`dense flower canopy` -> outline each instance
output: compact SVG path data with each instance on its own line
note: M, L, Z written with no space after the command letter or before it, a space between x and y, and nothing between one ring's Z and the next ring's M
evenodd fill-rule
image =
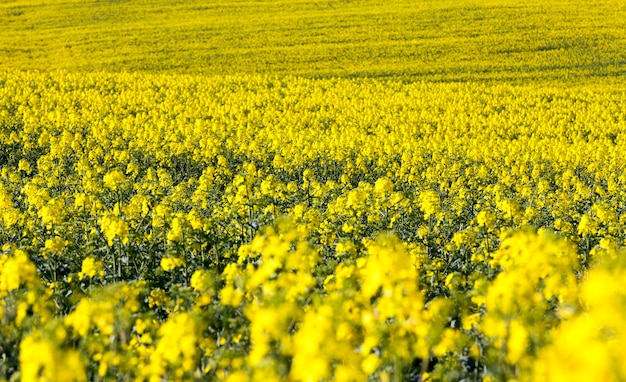
M603 380L621 380L626 372L620 342L626 308L622 286L625 207L626 94L623 88L581 85L561 89L531 85L447 84L267 76L213 77L135 74L6 72L0 75L0 159L0 235L3 245L0 257L0 372L7 378L57 380L101 378L271 380L362 380L368 378L571 380L583 376L602 376Z

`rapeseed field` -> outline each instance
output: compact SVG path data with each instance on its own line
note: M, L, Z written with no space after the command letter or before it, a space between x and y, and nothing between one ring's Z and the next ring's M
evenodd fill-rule
M233 1L208 4L195 0L168 2L141 0L15 0L0 5L0 381L167 381L190 380L261 381L620 381L626 378L626 255L626 7L618 0L587 2L568 0L516 2L508 0L444 1Z

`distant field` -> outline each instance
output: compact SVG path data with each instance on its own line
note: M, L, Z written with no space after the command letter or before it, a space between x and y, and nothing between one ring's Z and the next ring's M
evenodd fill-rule
M227 1L210 2L195 0L169 2L142 0L3 1L0 5L0 68L48 70L61 69L87 71L137 71L212 74L264 73L301 75L309 77L348 76L396 77L442 81L475 80L578 79L600 76L626 75L626 1L518 1L506 0L444 1L305 0L283 1Z

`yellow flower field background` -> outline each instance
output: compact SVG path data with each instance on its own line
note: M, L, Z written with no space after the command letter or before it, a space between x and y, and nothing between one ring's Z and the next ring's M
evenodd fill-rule
M220 2L92 1L6 1L0 9L0 380L47 381L83 380L376 381L626 380L626 328L626 155L626 7L620 1L531 1L522 5L506 0L462 2L301 1L230 1Z

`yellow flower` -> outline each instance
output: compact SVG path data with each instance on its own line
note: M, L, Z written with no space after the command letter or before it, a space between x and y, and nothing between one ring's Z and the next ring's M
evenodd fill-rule
M516 217L520 212L520 206L518 202L514 200L506 199L502 199L495 202L499 210L502 211L507 219L512 219Z
M245 382L250 381L250 379L247 374L241 371L238 371L231 374L226 378L226 382Z
M148 303L150 308L159 307L164 307L167 303L169 300L167 295L164 290L160 289L152 289L148 298Z
M370 354L361 362L361 367L363 371L366 375L370 375L374 373L379 366L380 366L381 362L380 358L374 354Z
M65 317L65 323L68 327L72 327L79 335L85 337L94 325L99 330L101 334L107 336L112 334L114 330L115 319L114 314L114 304L106 300L101 300L95 301L88 298L82 298L74 311Z
M40 336L38 331L25 337L20 344L20 358L21 381L38 381L42 380L55 381L86 381L87 377L79 353L73 350L67 350L63 349L57 344L50 340L45 339Z
M69 242L57 236L51 239L47 239L45 242L45 249L55 252L61 252L65 247L68 243Z
M389 194L393 189L393 182L388 178L385 177L378 179L375 184L374 189L377 194L382 195Z
M477 215L477 221L479 225L489 228L492 227L496 219L496 216L491 211L487 211L483 210L484 211L480 211Z
M424 214L426 219L440 211L440 201L439 194L434 191L425 191L419 195L420 208Z
M93 312L93 307L89 300L83 299L78 305L76 309L70 314L65 318L65 322L68 327L72 327L78 334L82 336L86 336L91 326L91 319Z
M173 269L184 265L184 260L180 258L176 257L163 257L160 264L161 268L166 271L169 271Z
M591 235L595 233L597 229L597 221L588 215L586 214L581 217L577 230L577 231L579 235L586 236Z
M103 216L100 220L100 226L108 242L108 246L112 246L115 238L118 238L123 244L127 244L129 240L128 236L129 230L127 223L121 218L112 213L110 213Z
M158 338L155 350L150 357L149 365L146 370L154 376L161 376L165 371L168 366L178 368L184 373L190 372L197 366L197 359L196 355L198 350L197 345L198 338L196 332L196 323L192 316L186 313L182 313L172 316L158 329Z
M18 170L23 171L28 175L30 175L32 172L32 168L30 164L31 163L24 159L21 159L18 164Z
M35 265L30 260L28 256L23 250L16 249L11 256L0 255L0 292L5 291L11 291L17 289L22 285L31 286L35 285L39 283L39 279Z
M104 275L103 265L101 261L96 259L92 257L88 257L83 260L81 270L78 275L80 279L87 277L91 278L96 276L103 277Z
M90 207L92 202L90 196L86 194L82 193L79 193L75 195L74 204L74 208L78 209L79 208L85 208Z
M517 320L512 320L509 324L509 333L507 343L507 361L513 364L517 363L526 353L528 344L528 334L526 329L524 325Z
M63 213L65 206L65 202L61 199L50 199L39 211L38 215L40 216L43 224L49 226L53 224L58 224L62 222Z
M220 299L221 303L226 305L237 306L241 304L243 297L243 293L240 289L236 289L231 285L225 285L220 291Z
M117 190L123 186L126 180L123 172L117 169L111 171L104 175L103 180L104 185L108 188L113 191Z
M180 217L175 217L172 221L170 230L167 234L167 240L169 241L176 242L180 242L183 238L183 228L184 218Z
M463 317L462 320L462 328L465 330L470 330L476 326L477 326L480 321L480 313L475 313Z
M202 292L210 291L213 287L213 280L210 273L205 270L196 270L193 274L190 280L190 285L195 291Z
M342 226L342 231L346 233L350 233L355 231L355 229L354 225L350 222L345 222Z
M296 334L294 340L294 354L291 372L291 377L296 380L301 381L317 381L328 377L331 371L328 356L324 349L325 338L331 334L332 326L332 311L329 307L323 306L317 311L311 311L306 314L304 321L300 329Z

